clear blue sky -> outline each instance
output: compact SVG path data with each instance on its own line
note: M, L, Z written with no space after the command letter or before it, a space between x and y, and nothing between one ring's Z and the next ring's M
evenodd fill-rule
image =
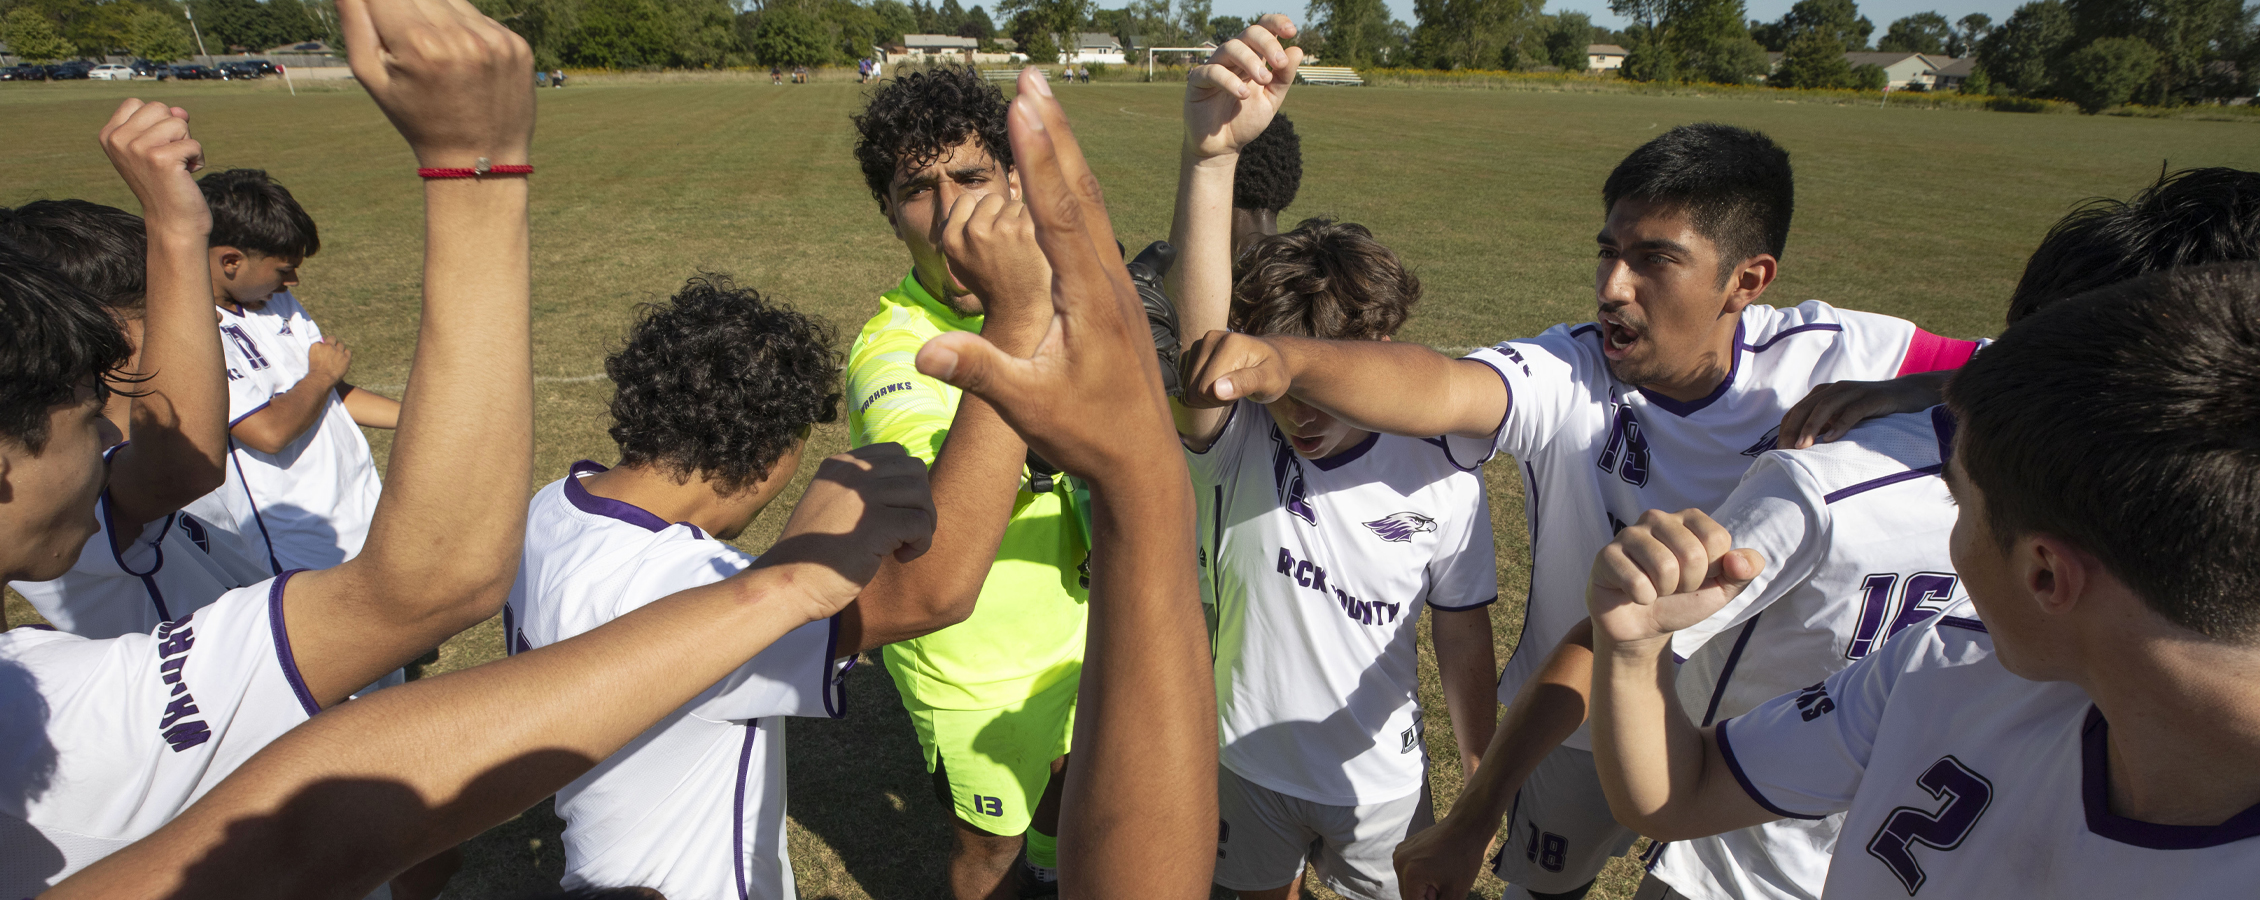
M1878 38L1891 21L1917 12L1936 11L1954 22L1970 12L1986 12L1997 25L2008 17L2021 0L1868 0L1858 4L1862 14L1874 22ZM1291 0L1287 3L1261 0L1212 0L1212 14L1249 17L1262 12L1283 11L1301 20L1306 0ZM1551 13L1566 9L1587 12L1596 24L1616 28L1626 23L1609 13L1606 0L1549 0L1545 11ZM1765 20L1779 19L1795 0L1745 0L1750 18ZM1393 16L1411 25L1417 24L1412 0L1386 0ZM1099 0L1102 6L1117 5L1109 0Z

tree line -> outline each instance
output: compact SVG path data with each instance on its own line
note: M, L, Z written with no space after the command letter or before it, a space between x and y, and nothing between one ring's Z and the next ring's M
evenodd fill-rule
M1415 25L1392 19L1383 0L1308 0L1301 46L1329 64L1449 69L1584 70L1590 43L1615 43L1629 50L1619 75L1632 80L1836 88L1881 88L1882 69L1848 63L1848 51L1906 51L1976 59L1963 92L2074 101L2090 111L2124 103L2173 105L2252 96L2260 83L2260 0L2030 0L1998 25L1981 12L1953 20L1933 11L1891 21L1880 34L1852 0L1800 0L1778 21L1748 20L1744 0L1611 0L1610 10L1630 23L1621 31L1595 26L1583 12L1544 12L1544 0L1414 0ZM1093 0L996 0L995 10L948 0L472 0L478 7L528 38L540 65L610 68L850 64L909 34L948 34L974 39L985 50L1015 49L1038 61L1058 59L1060 38L1087 31L1113 35L1128 49L1225 41L1248 25L1246 19L1212 15L1210 0L1130 0L1118 9L1103 9ZM336 37L332 0L0 0L0 40L27 60L128 54L166 62L194 54L187 12L214 54Z

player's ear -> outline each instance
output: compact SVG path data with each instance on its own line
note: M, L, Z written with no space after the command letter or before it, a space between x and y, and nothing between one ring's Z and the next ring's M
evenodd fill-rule
M1729 280L1725 313L1737 314L1760 297L1778 274L1778 259L1771 254L1759 254L1740 263Z
M1008 200L1019 201L1023 199L1021 187L1017 169L1013 167L1006 167L1006 183Z
M242 250L233 246L219 245L211 248L211 267L214 272L231 279L248 260L248 255Z
M2019 579L2040 611L2055 615L2068 614L2092 598L2086 596L2097 581L2099 561L2089 554L2058 538L2044 535L2029 535L2018 538L2015 544Z

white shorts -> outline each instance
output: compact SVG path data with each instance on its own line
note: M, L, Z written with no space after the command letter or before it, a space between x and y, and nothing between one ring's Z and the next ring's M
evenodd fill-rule
M1529 893L1552 894L1572 892L1594 880L1610 859L1625 854L1639 835L1615 821L1598 778L1592 753L1562 745L1551 752L1524 783L1508 818L1509 830L1493 863L1493 873L1513 886L1504 896L1511 898Z
M1435 822L1428 786L1397 800L1357 806L1328 806L1274 791L1243 779L1226 767L1218 766L1220 827L1214 882L1235 891L1272 890L1299 879L1307 860L1327 887L1352 900L1399 900L1398 884L1393 865L1393 851L1407 837Z

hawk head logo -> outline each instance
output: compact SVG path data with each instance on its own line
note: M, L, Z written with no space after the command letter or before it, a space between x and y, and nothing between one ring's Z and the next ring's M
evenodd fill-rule
M1396 542L1410 542L1415 533L1437 531L1435 520L1424 515L1408 511L1395 513L1380 519L1361 523L1385 541Z

